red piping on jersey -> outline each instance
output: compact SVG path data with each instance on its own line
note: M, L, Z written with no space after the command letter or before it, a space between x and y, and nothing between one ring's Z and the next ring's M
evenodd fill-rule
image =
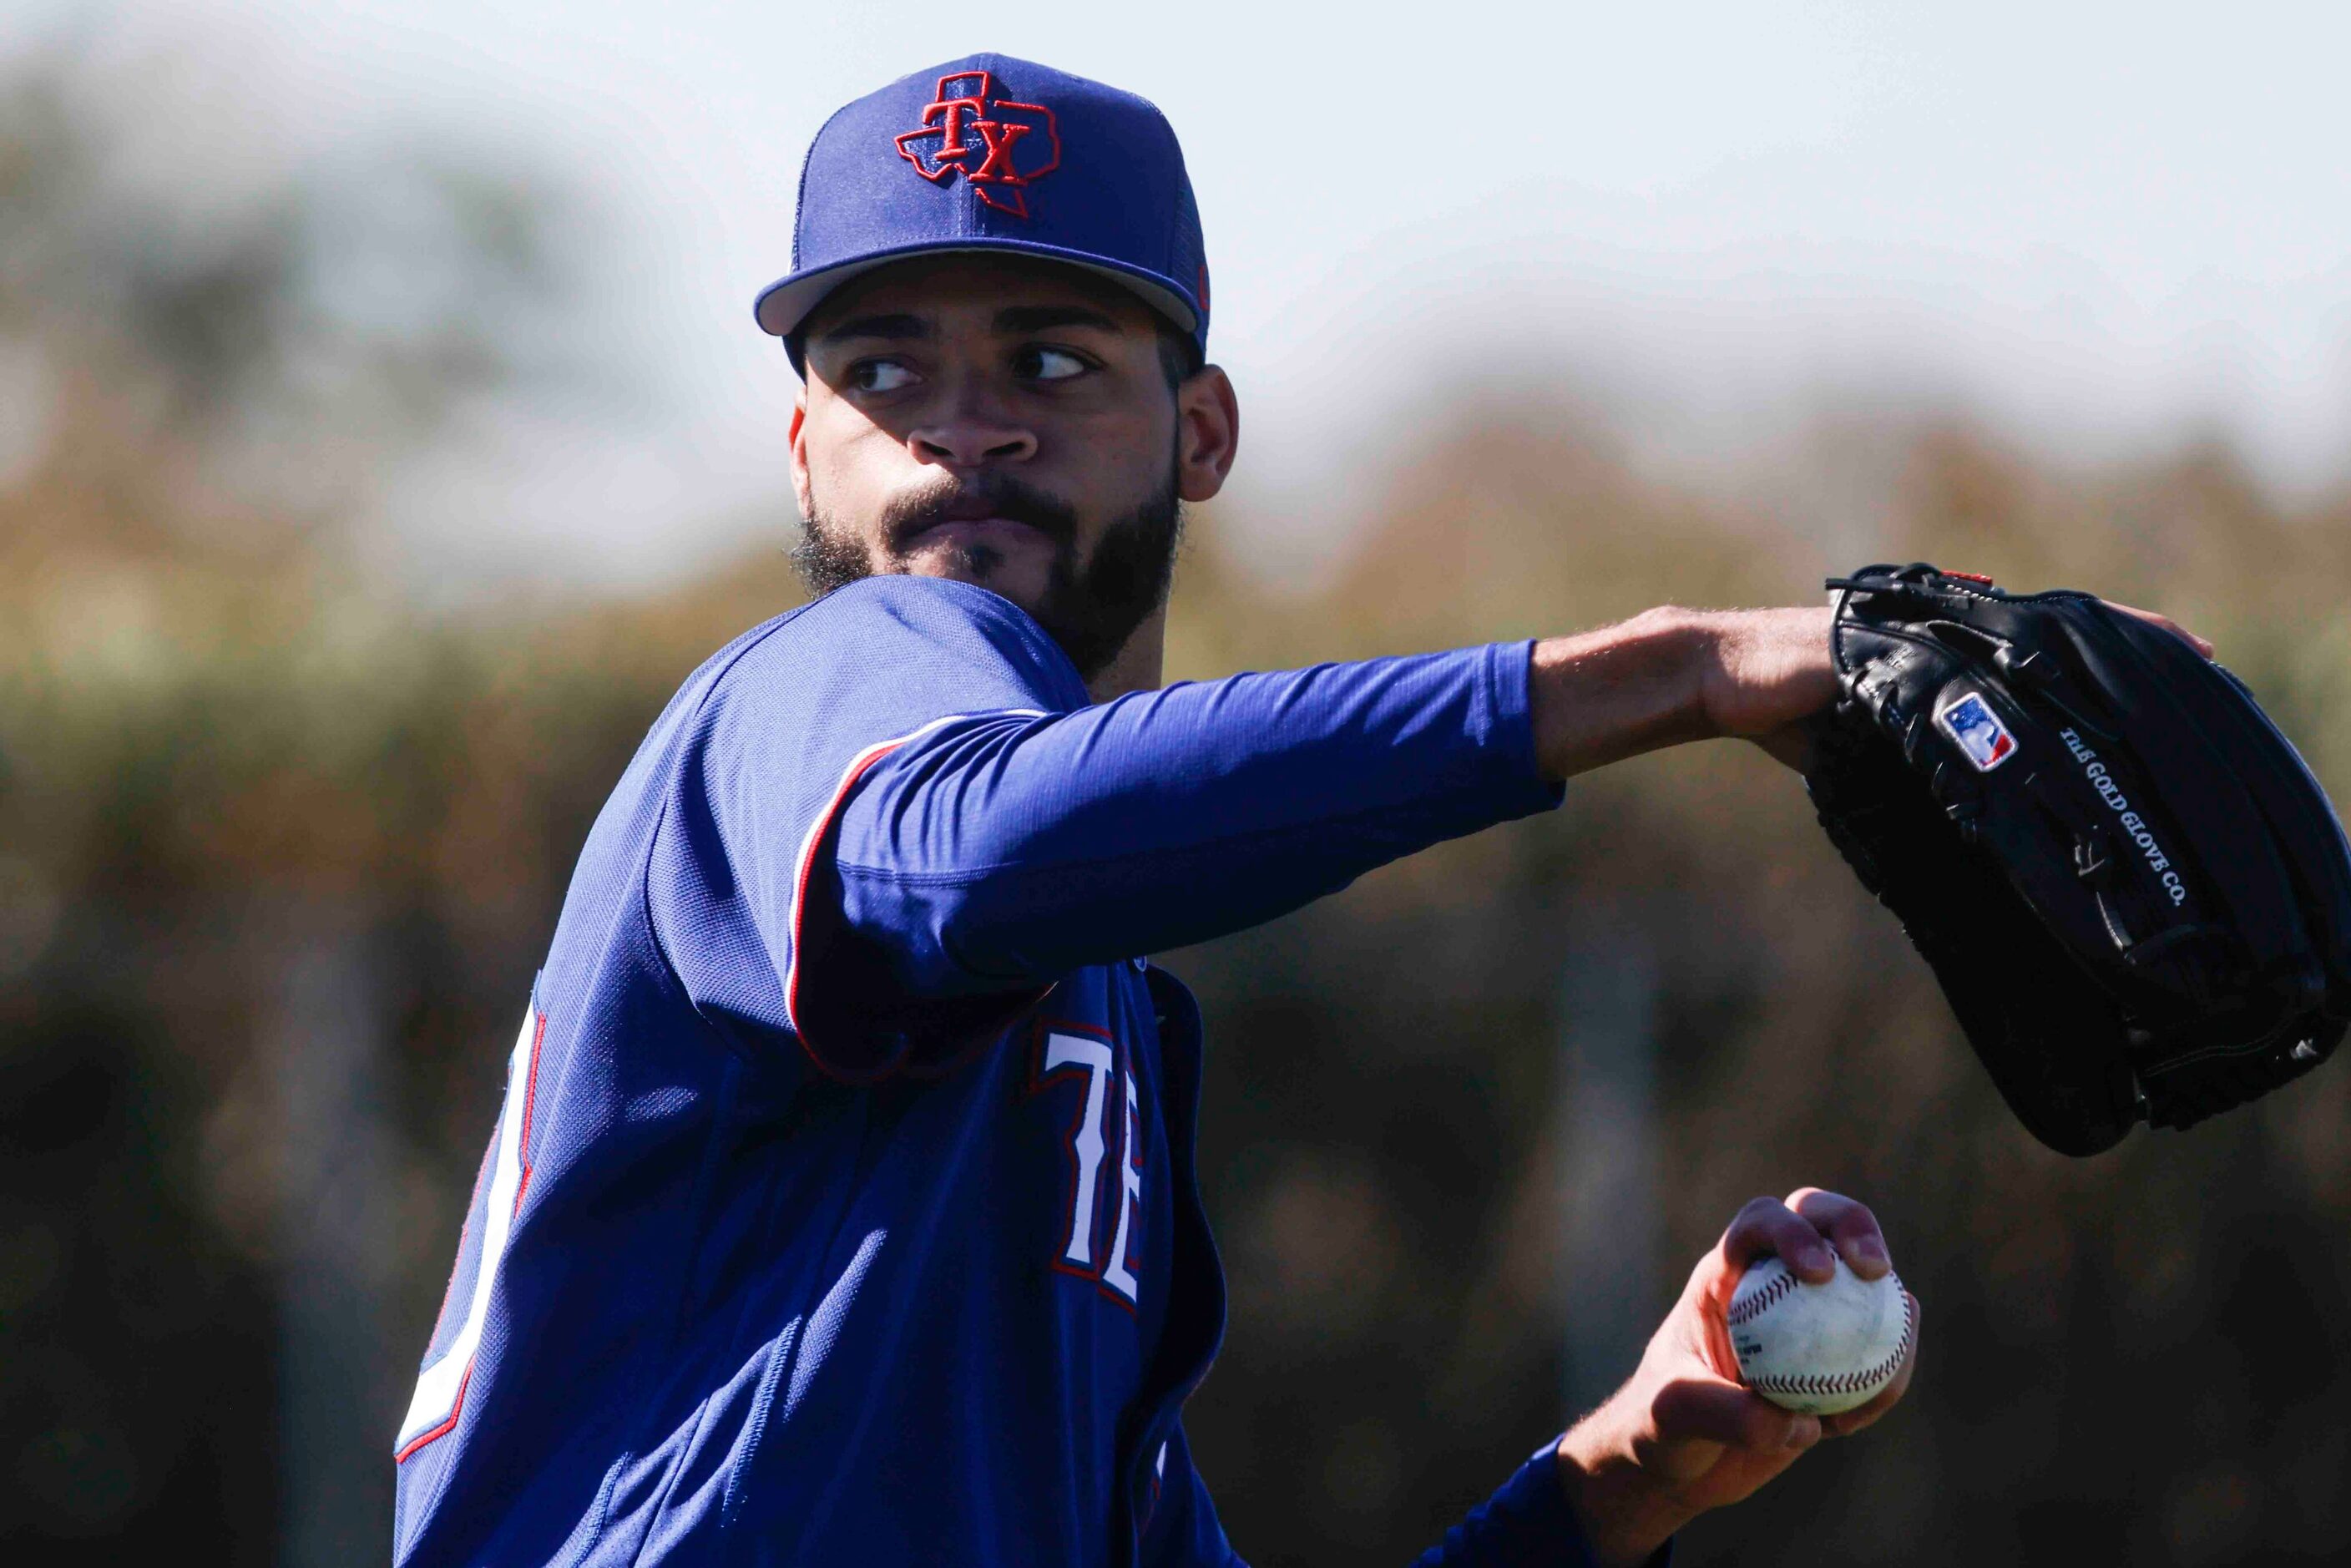
M803 946L803 925L808 892L820 850L855 785L875 763L924 732L919 730L910 735L874 744L852 759L833 794L815 820L804 841L795 876L790 924L791 957L786 979L784 998L786 1017L805 1052L819 1070L837 1079L853 1083L876 1081L890 1073L896 1062L857 1072L827 1061L811 1042L799 1018L798 989Z
M465 1397L474 1365L474 1359L470 1356L466 1368L461 1378L449 1415L443 1422L421 1434L395 1454L395 1464L402 1463L417 1451L453 1430L461 1416Z
M517 1216L533 1171L528 1150L535 1104L536 1078L541 1047L548 1026L547 1014L538 1012L537 1019L527 1077L525 1107L517 1144L519 1176L511 1215Z
M535 1102L536 1077L548 1023L547 1013L535 1009L536 1020L529 1062L527 1070L524 1114L517 1139L518 1181L512 1212L517 1216L532 1168L528 1159L528 1141ZM439 1424L419 1435L395 1452L395 1464L402 1463L423 1448L453 1430L461 1417L466 1393L478 1354L478 1342L462 1375L448 1416ZM493 1281L486 1273L475 1281L475 1291L490 1290ZM454 1270L449 1286L445 1288L442 1312L446 1312L449 1291L453 1290L455 1277ZM495 1145L488 1164L495 1166ZM461 1227L460 1249L463 1245L463 1230ZM511 1228L507 1244L511 1248Z
M804 912L817 859L852 789L869 769L893 752L948 724L976 717L1046 717L1040 710L1006 709L982 715L949 715L932 720L911 733L872 745L852 758L831 797L814 820L802 844L793 879L793 895L789 919L790 958L784 986L785 1018L807 1055L819 1070L840 1082L854 1085L879 1082L900 1070L904 1057L861 1071L829 1063L812 1044L799 1018L798 986L801 966ZM1049 984L1021 1008L1032 1007L1054 988ZM975 1051L1001 1038L1000 1031L981 1041Z
M458 1249L460 1260L470 1229L471 1212L476 1199L481 1199L493 1180L497 1149L495 1140L486 1151L467 1206L465 1219L461 1224ZM444 1298L436 1312L434 1333L436 1338L447 1314L457 1277L457 1270L454 1262L452 1272L444 1287Z

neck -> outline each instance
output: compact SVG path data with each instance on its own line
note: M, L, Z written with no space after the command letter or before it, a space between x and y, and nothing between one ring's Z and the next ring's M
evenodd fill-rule
M1163 682L1166 609L1164 604L1136 628L1111 663L1087 685L1091 701L1102 704L1126 693L1156 689Z

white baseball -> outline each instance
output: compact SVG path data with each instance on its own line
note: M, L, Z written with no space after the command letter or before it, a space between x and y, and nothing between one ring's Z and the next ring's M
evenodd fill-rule
M1862 1406L1891 1383L1908 1354L1916 1333L1916 1309L1892 1271L1874 1281L1864 1281L1837 1258L1834 1279L1817 1285L1802 1281L1775 1256L1750 1265L1733 1292L1724 1317L1743 1383L1766 1399L1792 1411L1825 1416Z

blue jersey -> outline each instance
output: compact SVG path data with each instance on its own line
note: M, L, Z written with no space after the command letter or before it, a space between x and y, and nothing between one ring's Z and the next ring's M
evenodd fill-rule
M1557 802L1531 754L1525 643L1176 686L1092 706L1070 662L1026 613L984 589L895 576L860 582L767 623L719 652L671 700L591 831L510 1057L505 1106L478 1178L449 1290L397 1442L396 1559L404 1563L1221 1563L1234 1562L1185 1439L1180 1413L1221 1340L1225 1288L1192 1167L1202 1032L1189 993L1140 956L1238 929L1296 907L1393 857ZM1541 1455L1433 1555L1479 1562L1578 1560L1553 1466Z

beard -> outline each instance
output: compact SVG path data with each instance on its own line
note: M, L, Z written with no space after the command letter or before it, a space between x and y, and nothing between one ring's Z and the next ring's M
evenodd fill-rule
M1041 601L1023 607L1070 658L1081 678L1090 683L1110 665L1140 625L1166 602L1182 534L1182 510L1172 464L1157 492L1106 528L1089 559L1080 562L1077 552L1078 514L1068 503L1009 476L990 472L963 483L953 480L892 501L881 519L885 549L877 552L812 498L810 517L790 553L793 565L813 593L820 596L872 575L905 572L902 547L959 507L985 507L987 514L1028 525L1055 546ZM959 576L986 587L1002 564L1001 553L984 544L958 548L953 559Z

